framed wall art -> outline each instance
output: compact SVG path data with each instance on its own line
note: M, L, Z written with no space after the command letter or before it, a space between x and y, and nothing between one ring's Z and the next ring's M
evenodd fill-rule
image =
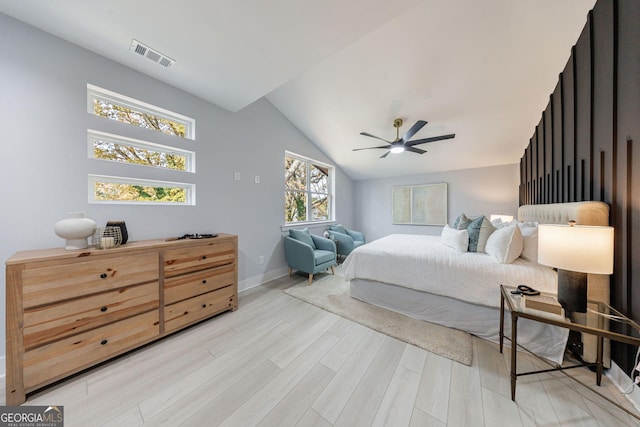
M392 188L392 220L393 224L422 225L445 225L447 222L447 183L438 183L436 184L427 184L407 186L398 186Z

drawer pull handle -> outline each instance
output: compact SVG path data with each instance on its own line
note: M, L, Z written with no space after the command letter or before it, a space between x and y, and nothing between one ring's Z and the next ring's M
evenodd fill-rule
M106 273L102 273L100 276L101 279L103 279L107 278L107 274Z
M104 306L103 307L102 306L100 310L101 312L105 312L109 309L105 306Z
M206 306L208 305L204 304L203 303L202 308L206 308Z
M109 341L105 339L101 341L101 345L106 345L108 342Z
M207 282L206 278L205 280L202 280L202 284L206 284Z

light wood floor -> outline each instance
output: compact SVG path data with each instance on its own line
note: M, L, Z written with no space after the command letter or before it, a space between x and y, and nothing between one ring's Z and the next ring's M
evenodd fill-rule
M305 283L306 278L298 276L291 279L284 278L241 294L238 311L222 315L30 396L26 405L64 405L66 427L102 425L125 426L154 425L215 426L406 426L637 426L631 417L558 373L519 377L516 402L511 402L508 369L508 353L500 354L495 344L474 337L474 360L470 368L384 335L300 301L283 293L281 289ZM605 377L601 389L616 401L626 403L624 398ZM522 354L518 361L523 370L540 364ZM586 369L571 372L592 384L595 375Z

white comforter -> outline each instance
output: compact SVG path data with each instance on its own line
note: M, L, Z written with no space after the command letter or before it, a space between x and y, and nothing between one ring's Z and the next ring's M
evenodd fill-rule
M551 268L527 261L519 258L511 264L500 264L492 256L482 253L463 253L442 244L439 236L411 235L390 235L357 248L348 256L343 265L345 280L365 279L383 282L491 307L499 307L500 301L499 284L514 286L524 284L541 291L557 293L556 274Z

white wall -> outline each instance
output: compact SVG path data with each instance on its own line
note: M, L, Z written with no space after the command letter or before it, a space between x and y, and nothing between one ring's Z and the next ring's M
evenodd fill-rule
M3 59L0 68L0 102L2 162L0 177L2 188L0 259L5 260L17 251L61 246L64 242L52 232L55 222L66 217L67 211L84 211L101 226L108 220L125 220L131 241L201 232L225 232L239 235L239 278L241 288L259 284L286 271L280 226L284 218L283 172L284 151L288 150L331 164L330 160L266 100L260 100L237 113L231 113L203 100L0 14L0 51ZM90 128L117 134L126 127L129 136L170 145L175 144L177 138L92 116L86 112L86 86L87 82L192 117L196 119L196 142L184 141L185 147L197 152L197 173L166 171L88 159L86 130ZM196 183L197 207L100 205L87 203L87 177L89 173ZM336 179L337 219L347 224L353 223L353 182L338 168ZM4 336L5 301L5 271L3 262L0 278L0 335ZM254 175L261 175L261 184L254 184ZM4 353L4 339L0 339L0 355ZM234 172L241 173L241 181L234 181ZM264 266L257 263L260 256L266 257Z
M363 231L369 241L391 234L419 234L440 235L443 226L393 225L391 199L393 186L425 184L446 182L448 191L448 224L452 223L461 212L470 216L502 213L516 215L518 206L519 164L506 165L417 175L380 179L356 181L355 188L356 199L355 212L356 229Z

